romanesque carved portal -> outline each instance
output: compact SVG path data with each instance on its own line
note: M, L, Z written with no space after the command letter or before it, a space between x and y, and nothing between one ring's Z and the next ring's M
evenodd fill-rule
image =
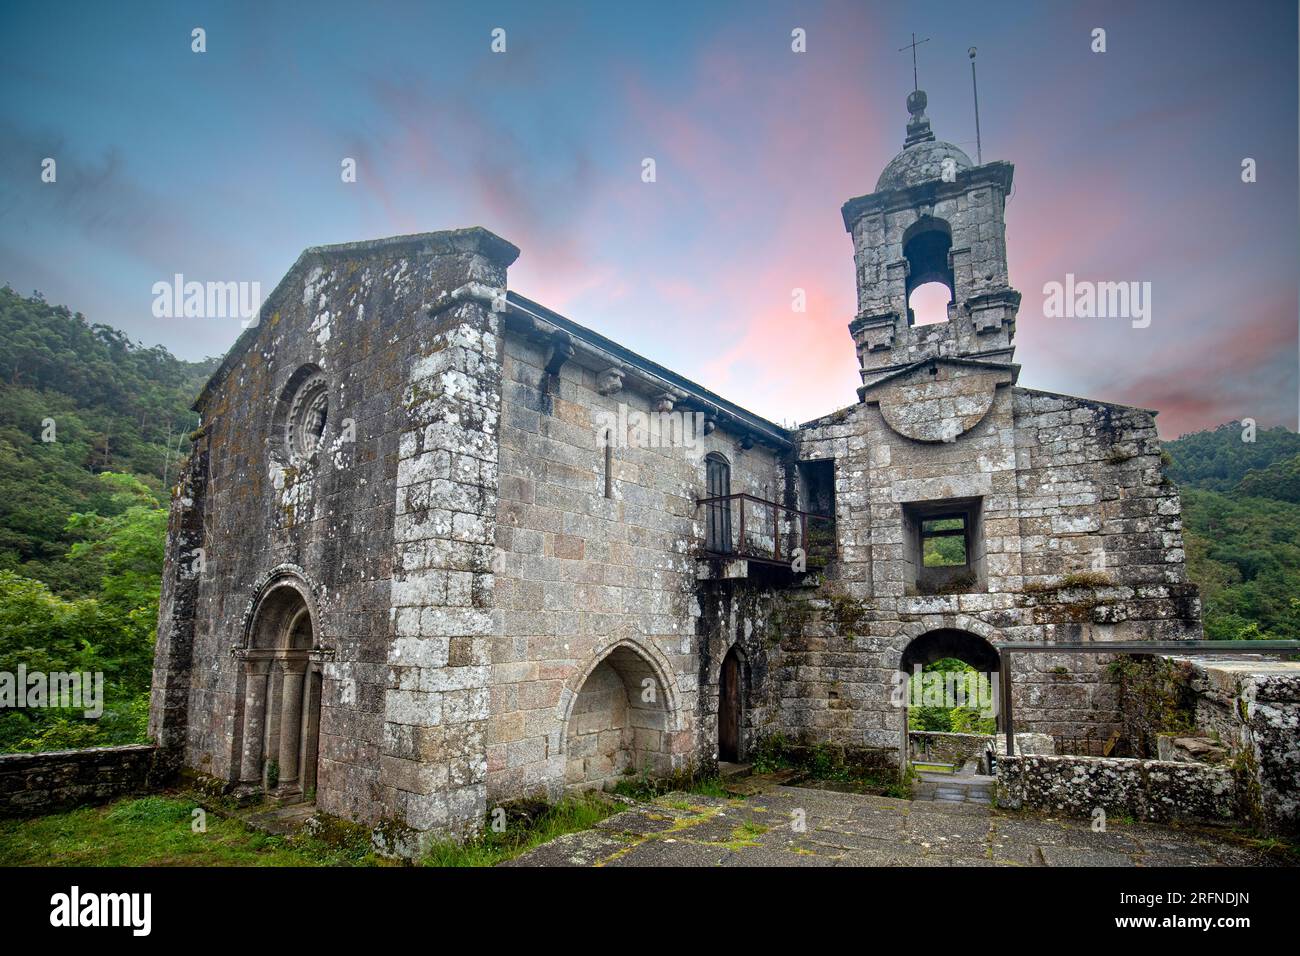
M249 644L240 653L245 671L239 781L243 788L258 789L287 801L315 798L320 717L321 673L319 662L313 659L314 632L311 611L303 594L295 585L285 582L266 590L255 612L249 631Z

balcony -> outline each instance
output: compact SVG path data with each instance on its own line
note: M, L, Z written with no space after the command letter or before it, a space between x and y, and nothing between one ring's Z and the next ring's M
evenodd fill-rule
M733 570L720 576L735 577L747 576L747 568L739 569L738 564L755 564L784 569L794 574L822 570L835 555L836 542L834 518L789 507L745 493L738 493L697 499L697 508L705 508L706 531L702 558L723 563L724 570L730 562Z

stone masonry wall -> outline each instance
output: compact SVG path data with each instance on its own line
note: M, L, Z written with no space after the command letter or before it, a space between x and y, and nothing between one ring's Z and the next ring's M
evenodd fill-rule
M407 417L400 439L396 485L395 551L391 591L394 636L387 655L388 669L379 778L386 817L404 823L417 848L435 834L467 835L478 828L486 811L486 745L494 597L493 556L497 506L502 344L499 317L487 301L444 296L431 309L431 335L411 366L401 402ZM468 277L485 289L505 287L505 266L478 259ZM397 845L396 850L408 854L413 847Z
M1243 814L1260 827L1290 831L1300 830L1300 663L1242 655L1241 659L1214 657L1134 657L1122 666L1125 727L1135 746L1150 753L1161 735L1210 736L1227 748L1242 786Z
M702 680L696 632L701 609L696 594L696 552L704 533L704 514L695 501L705 496L705 454L719 451L731 463L731 490L780 500L782 478L774 455L758 446L742 451L739 440L720 427L692 449L619 447L613 451L612 498L605 497L604 451L598 444L598 424L625 403L631 411L651 412L653 398L627 388L601 394L597 371L570 360L553 377L546 374L549 344L512 333L505 340L500 465L500 502L497 517L496 603L499 623L493 642L488 754L488 793L492 802L539 793L558 796L566 781L565 727L588 676L611 651L624 647L648 668L665 708L667 768L677 770L711 758L716 749L716 683L721 654L712 659L714 672ZM625 680L625 692L639 696L644 675Z
M930 760L954 763L959 766L972 759L979 760L991 745L996 750L999 738L994 735L914 731L908 733L912 757Z
M82 805L105 802L126 794L145 791L155 784L155 761L158 751L154 745L127 745L89 749L0 755L0 816L35 815Z
M1090 819L1098 808L1110 816L1127 816L1139 820L1157 822L1227 822L1238 818L1239 794L1234 775L1229 768L1192 763L1071 756L1000 756L997 760L997 794L999 806Z
M1010 164L994 162L975 171L962 170L954 183L936 182L926 189L924 208L917 202L918 196L910 192L862 197L845 204L845 220L852 236L857 277L858 315L866 329L854 328L863 367L900 366L934 355L938 339L953 336L957 351L967 354L1009 348L1019 296L1013 296L1010 308L996 298L1008 290L1004 207L1011 177ZM973 303L979 306L968 311L955 304L950 313L952 322L926 326L908 326L906 287L909 269L903 255L905 235L923 219L941 221L951 227L951 261L955 303ZM983 298L994 298L985 309Z
M784 610L789 597L785 589L766 582L757 573L754 579L728 579L700 581L697 590L701 613L697 622L698 672L700 699L698 711L697 752L703 768L717 758L720 699L720 672L726 655L734 648L739 656L742 706L739 756L745 761L756 742L781 730L780 636L783 632Z
M866 610L854 633L841 633L839 644L826 644L824 622L816 620L783 640L781 729L788 735L868 747L898 748L903 713L889 702L893 674L909 642L938 628L963 631L992 643L1199 638L1199 604L1185 578L1177 491L1163 476L1154 424L1148 412L1007 387L993 373L971 372L991 394L982 416L958 402L935 405L937 417L954 408L945 441L917 441L898 432L929 428L924 420L888 421L887 410L917 405L894 398L888 390L867 394L867 401L801 428L799 459L834 458L839 559L828 574L823 593L844 593ZM1025 731L1106 738L1121 726L1116 685L1104 666L1111 657L1032 655L1013 656L1017 726ZM952 499L979 500L981 583L967 593L911 594L904 506ZM933 374L942 387L946 374L941 363Z
M204 520L209 462L208 441L205 435L196 434L191 454L182 465L180 478L170 505L155 656L152 675L149 729L150 738L157 743L159 769L164 776L178 773L184 763L189 729L189 707L201 559L204 553Z
M402 580L408 570L406 545L418 539L407 484L419 440L427 441L433 468L427 479L461 483L478 488L485 478L472 454L459 461L438 453L438 440L472 448L461 435L447 437L432 411L419 439L412 437L414 416L426 410L410 391L421 381L424 358L445 348L458 326L483 326L484 307L464 306L451 323L430 315L430 307L469 282L503 285L505 266L518 251L484 230L467 230L308 250L267 300L257 326L247 331L199 402L207 455L203 566L194 593L193 666L189 675L186 766L229 783L238 773L244 674L230 652L243 638L257 584L276 568L298 568L315 598L314 643L333 652L322 686L317 804L325 812L369 824L398 809L406 780L391 763L381 772L381 751L400 760L396 727L432 724L432 704L402 713L405 672L390 670L397 621L390 611L394 599L427 586ZM306 367L318 368L328 384L328 419L317 452L309 462L291 459L284 444L283 415L288 385ZM163 596L158 660L167 669L183 652L172 619L185 614L176 588ZM452 523L480 541L460 541L472 550L491 534L462 516ZM156 692L151 727L166 727L164 702ZM449 656L451 638L476 636L469 627L441 633ZM473 578L449 578L447 587L473 587ZM172 539L169 568L180 558L180 539ZM437 600L460 601L428 583Z

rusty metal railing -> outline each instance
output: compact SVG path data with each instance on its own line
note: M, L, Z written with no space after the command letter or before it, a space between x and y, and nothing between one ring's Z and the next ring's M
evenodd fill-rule
M835 552L834 517L804 511L744 493L726 495L697 499L697 507L707 507L705 553L712 557L739 558L773 564L789 564L795 559L795 549L802 548L809 567L823 566ZM733 511L739 520L732 521Z

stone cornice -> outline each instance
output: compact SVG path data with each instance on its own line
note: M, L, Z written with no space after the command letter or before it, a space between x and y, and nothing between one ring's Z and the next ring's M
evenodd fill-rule
M872 379L857 388L860 403L869 403L868 395L889 382L905 376L917 369L930 364L959 366L976 370L1003 371L1009 375L1008 380L1004 384L1014 385L1018 379L1020 366L1016 363L993 360L980 360L980 356L969 356L957 357L936 355L886 368L871 370ZM988 354L991 357L1000 354L1006 354L1008 350L1002 349Z
M749 436L770 447L783 450L793 447L790 430L749 412L694 383L541 305L511 292L508 297L511 328L540 343L552 343L557 332L566 333L573 350L572 360L601 374L614 368L619 372L620 388L628 388L646 396L660 407L669 399L674 407L702 411L724 429Z
M853 198L842 204L842 216L846 231L852 232L854 227L864 216L905 209L954 197L983 186L999 188L1004 195L1010 191L1014 170L1013 164L1003 161L994 161L983 165L957 171L953 183L937 179L901 189L888 189Z

